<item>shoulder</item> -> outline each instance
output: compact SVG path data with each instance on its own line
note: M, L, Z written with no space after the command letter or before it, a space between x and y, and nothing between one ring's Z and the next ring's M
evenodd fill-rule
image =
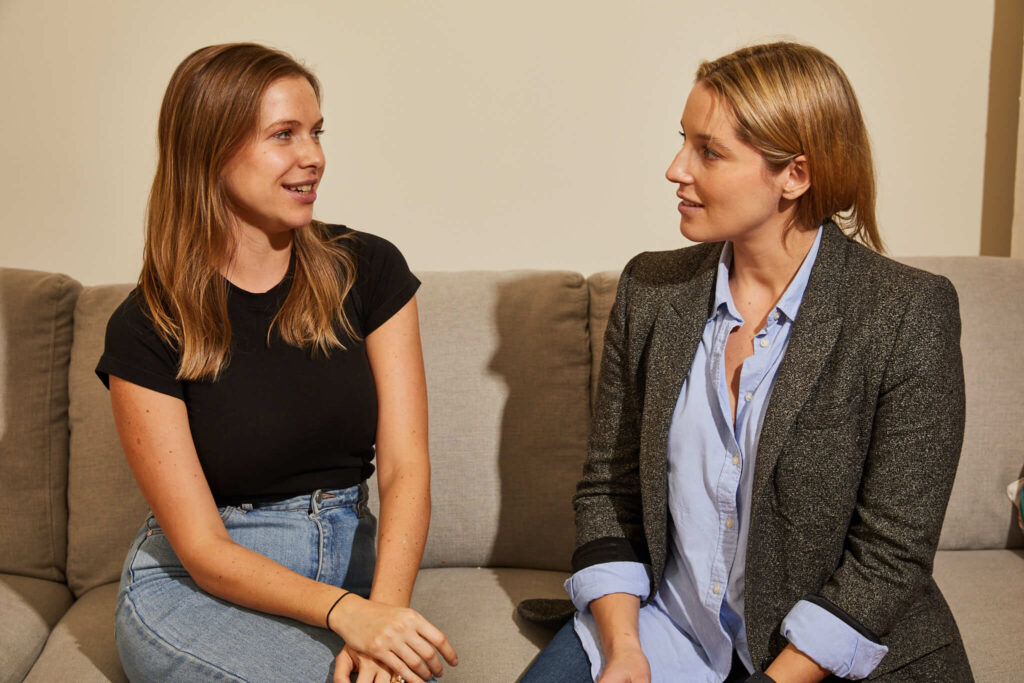
M367 264L389 259L398 258L404 259L399 249L390 241L377 235L367 232L353 229L345 225L323 224L323 230L327 240L343 242L355 254L359 261Z
M714 266L723 247L723 243L704 243L675 250L642 252L633 257L623 269L623 276L629 279L632 284L643 287L656 287L682 284L697 276L707 268L709 262Z
M107 323L107 334L108 340L112 335L126 337L153 337L158 336L152 321L147 314L141 292L136 288L131 291L112 313Z
M894 313L911 309L953 312L958 311L958 300L955 288L948 278L896 261L851 240L847 250L847 264L844 288L848 300L855 299L878 310L888 310Z

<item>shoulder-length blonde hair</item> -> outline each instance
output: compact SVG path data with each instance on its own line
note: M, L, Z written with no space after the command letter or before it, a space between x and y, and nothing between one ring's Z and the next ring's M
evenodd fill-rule
M778 42L743 48L713 61L701 63L695 79L710 88L731 107L737 123L737 135L761 153L769 167L779 170L801 154L806 156L811 178L810 188L798 199L795 223L804 228L814 227L831 218L852 237L879 252L884 250L875 218L875 177L869 139L855 93L842 69L829 57L815 48L790 42Z
M228 282L218 271L235 249L230 210L222 173L226 163L240 147L248 142L258 125L262 97L269 85L281 77L305 77L320 100L320 84L313 74L285 53L249 42L208 46L192 53L178 66L170 80L161 106L158 129L159 158L147 209L144 259L139 282L143 308L160 335L180 353L178 380L215 380L228 364L231 330L227 309ZM343 347L341 336L358 339L344 312L343 303L355 280L356 264L347 237L332 237L324 225L316 221L293 232L294 274L289 294L273 321L285 343L326 354L331 348Z

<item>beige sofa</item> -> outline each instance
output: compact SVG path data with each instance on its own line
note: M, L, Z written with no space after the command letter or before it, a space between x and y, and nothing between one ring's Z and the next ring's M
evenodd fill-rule
M570 499L584 454L590 405L605 319L614 295L616 273L588 277L566 272L425 272L419 298L430 397L434 503L432 525L413 604L447 633L460 655L460 666L447 672L445 681L514 681L552 633L517 619L513 606L525 597L561 596L574 540ZM146 511L118 445L105 390L93 374L108 315L129 289L127 285L84 288L67 276L0 268L0 681L99 681L124 679L114 644L112 618L119 570L126 549ZM960 292L968 402L967 429L961 462L934 570L956 616L978 681L1020 680L1024 669L1024 543L1003 490L1024 466L1024 306L1024 262L1000 258L907 259L910 263L949 276Z

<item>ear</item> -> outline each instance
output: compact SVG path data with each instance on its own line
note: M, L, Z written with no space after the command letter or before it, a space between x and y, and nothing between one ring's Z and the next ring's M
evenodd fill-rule
M804 194L811 187L811 181L808 163L806 155L801 154L792 160L784 171L783 176L784 181L782 194L783 198L790 200L795 200Z

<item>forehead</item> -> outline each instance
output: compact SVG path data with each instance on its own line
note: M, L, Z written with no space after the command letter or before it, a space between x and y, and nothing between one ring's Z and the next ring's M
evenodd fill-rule
M319 105L314 89L307 79L301 76L290 76L275 80L266 89L261 100L260 113L262 122L269 122L283 117L288 118L295 118L311 116L315 119L320 117Z
M736 130L736 121L730 105L712 89L702 83L697 82L694 86L687 99L682 116L683 129L688 136L694 136L733 140L737 139Z

